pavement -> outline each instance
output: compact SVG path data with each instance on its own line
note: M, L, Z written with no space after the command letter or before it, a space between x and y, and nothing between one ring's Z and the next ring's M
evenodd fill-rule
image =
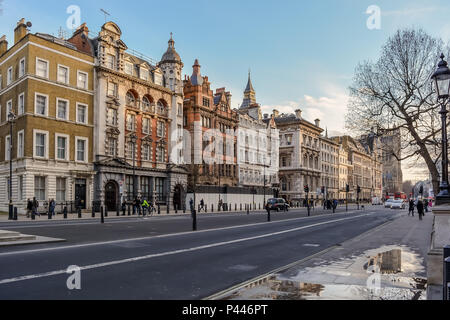
M412 217L402 210L398 218L327 251L321 254L274 273L247 283L243 286L226 291L211 298L229 300L256 299L291 300L427 300L426 284L427 254L430 247L433 218L431 213L426 214L423 221L419 221L418 216Z
M212 295L278 269L335 247L399 217L400 213L378 207L370 207L363 211L351 211L347 213L343 210L333 214L317 211L314 216L308 217L303 210L274 214L269 224L265 214L250 214L206 215L199 218L199 232L189 232L191 220L187 217L173 217L110 221L102 225L97 222L71 223L55 221L31 225L25 224L16 227L18 231L24 230L42 233L52 237L64 232L67 243L8 248L0 248L0 300L25 299L50 300L54 299L73 300L86 299L165 300L204 299ZM79 266L81 290L70 290L67 285L72 276L66 272L70 266Z

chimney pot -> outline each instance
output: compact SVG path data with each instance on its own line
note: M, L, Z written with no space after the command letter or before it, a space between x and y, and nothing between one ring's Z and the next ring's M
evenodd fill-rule
M0 56L7 52L8 48L8 43L6 39L6 37L4 34L0 39Z
M28 32L27 27L26 23L25 25L25 20L23 17L17 24L17 26L14 31L14 44L18 43L21 40L26 36Z
M302 110L299 109L295 111L296 117L300 119L302 118Z
M274 117L277 118L279 117L279 111L275 109L274 108L273 113Z
M320 127L320 121L321 123L320 119L316 119L315 121L315 125L318 127Z

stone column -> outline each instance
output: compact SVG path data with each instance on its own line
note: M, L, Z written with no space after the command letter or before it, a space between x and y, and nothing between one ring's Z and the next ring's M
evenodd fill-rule
M432 299L438 299L442 300L442 294L437 296L436 292L442 292L443 284L443 248L448 245L450 245L450 205L443 205L441 206L437 206L433 208L434 219L433 230L431 237L431 247L427 257L427 267L428 289L428 297Z

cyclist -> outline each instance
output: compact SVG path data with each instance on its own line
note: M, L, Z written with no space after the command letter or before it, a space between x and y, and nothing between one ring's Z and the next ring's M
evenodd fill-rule
M143 213L144 217L146 214L147 210L149 210L150 206L146 199L144 199L142 203Z

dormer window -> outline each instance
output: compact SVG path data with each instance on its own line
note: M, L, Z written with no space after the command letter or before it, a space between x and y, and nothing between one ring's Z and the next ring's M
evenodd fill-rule
M142 80L149 81L149 71L147 69L143 68L141 68L140 71L140 75Z
M133 75L133 64L127 62L126 64L125 62L125 73L129 75Z

